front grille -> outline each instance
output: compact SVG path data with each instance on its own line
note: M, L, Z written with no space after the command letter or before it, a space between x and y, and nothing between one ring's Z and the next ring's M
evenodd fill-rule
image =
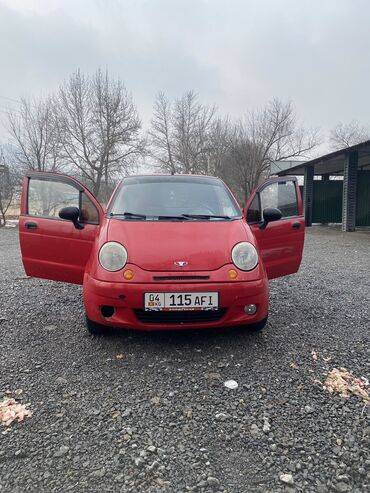
M146 311L142 309L134 309L134 312L137 318L140 322L151 324L185 324L189 323L193 324L218 321L222 318L226 311L226 307L221 309L200 311Z
M186 280L208 280L210 276L206 276L196 275L194 276L154 276L152 280L159 281Z

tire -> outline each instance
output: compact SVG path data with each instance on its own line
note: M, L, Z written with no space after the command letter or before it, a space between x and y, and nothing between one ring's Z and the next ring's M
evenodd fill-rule
M265 317L267 318L265 318L260 321L253 324L248 325L244 326L251 332L258 332L262 331L266 324L268 320L268 316Z
M107 330L107 327L91 320L86 316L86 323L87 329L90 335L97 336L101 336L105 334Z

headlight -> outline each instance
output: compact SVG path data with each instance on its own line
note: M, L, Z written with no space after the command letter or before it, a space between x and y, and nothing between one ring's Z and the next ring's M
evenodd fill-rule
M249 271L255 268L258 262L258 256L257 252L255 248L251 243L247 242L240 242L233 247L232 254L232 260L235 266L241 270L245 271Z
M101 248L99 254L99 261L101 265L105 270L113 272L121 270L125 265L127 261L127 252L125 248L119 243L115 242L106 242Z

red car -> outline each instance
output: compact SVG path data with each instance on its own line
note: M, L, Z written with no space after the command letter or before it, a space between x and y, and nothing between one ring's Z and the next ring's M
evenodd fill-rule
M295 177L271 178L261 184L252 194L242 211L229 189L219 178L205 176L173 175L132 176L124 178L113 194L105 211L89 190L72 177L54 173L31 172L24 178L19 226L20 242L23 262L27 275L51 280L82 284L88 331L93 334L103 333L106 326L146 330L244 326L248 329L259 330L265 326L268 315L268 280L297 272L301 262L304 239L304 221L299 187Z

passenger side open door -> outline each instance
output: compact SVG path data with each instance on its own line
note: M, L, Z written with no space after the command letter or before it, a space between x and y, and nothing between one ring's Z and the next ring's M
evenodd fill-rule
M21 213L19 223L19 233L22 259L26 274L30 276L71 283L82 284L86 264L90 256L92 246L99 232L104 212L101 206L89 190L75 179L63 174L44 172L30 172L23 179L21 203ZM71 221L59 218L59 211L65 207L75 207L79 210L78 229Z
M304 234L305 224L303 215L302 202L299 186L295 177L278 177L268 179L256 188L248 200L244 209L244 215L257 241L266 271L269 279L285 276L297 272L301 263L304 243ZM267 207L281 210L281 218L265 224L263 212Z

